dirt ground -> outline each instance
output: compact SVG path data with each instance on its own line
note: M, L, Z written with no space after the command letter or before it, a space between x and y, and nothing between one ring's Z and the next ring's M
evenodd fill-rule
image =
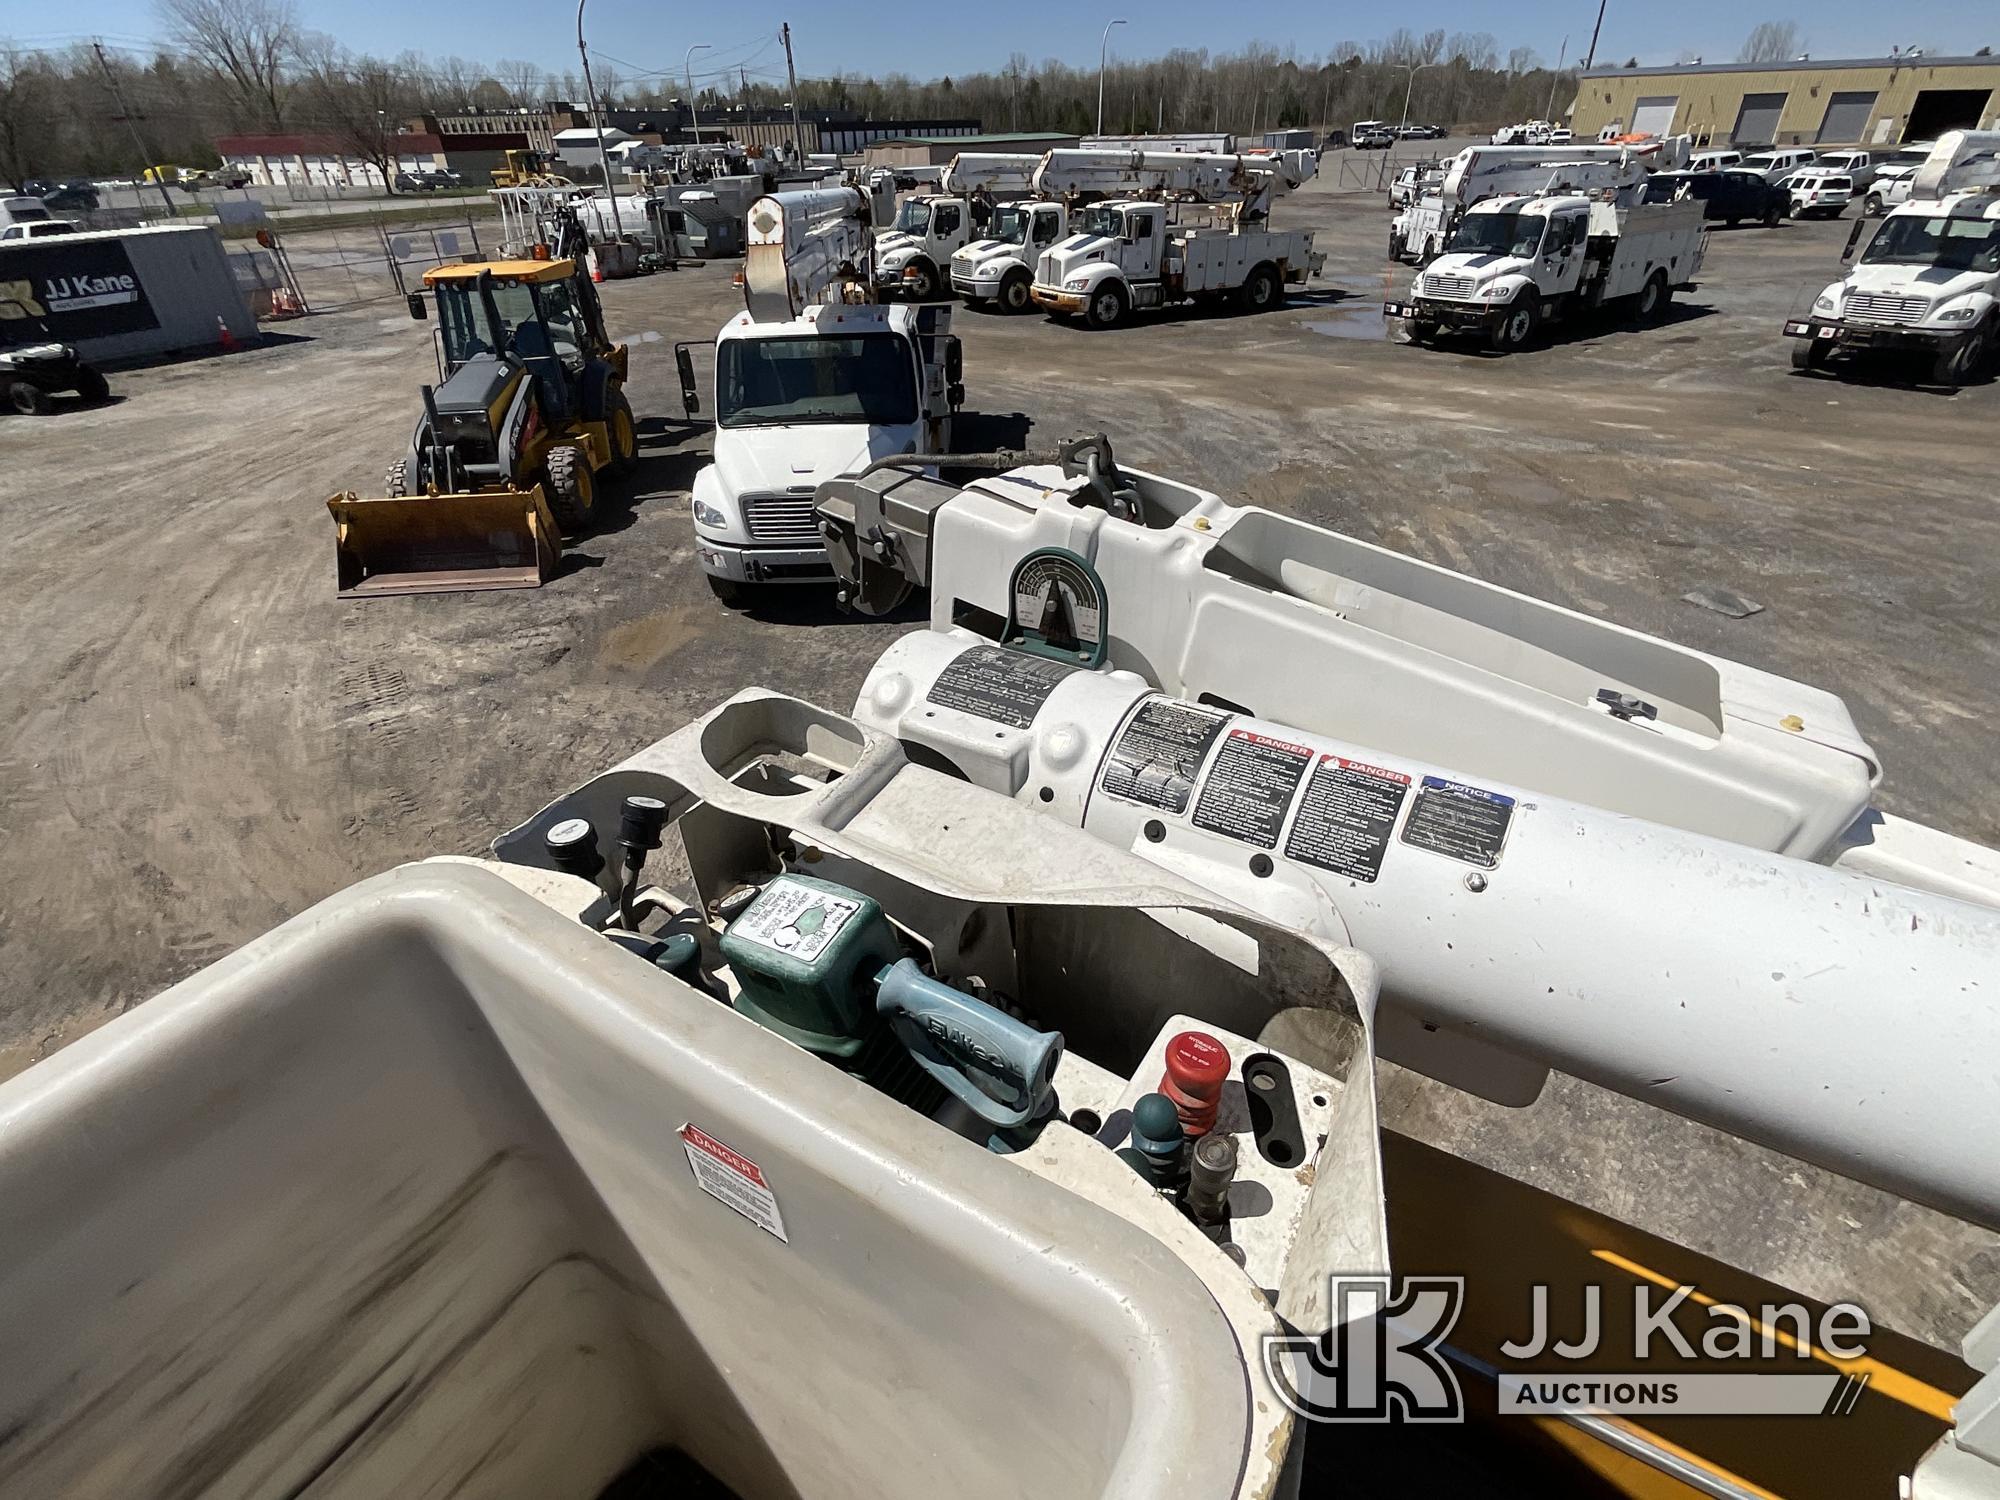
M712 600L692 559L686 493L708 435L680 421L671 342L707 338L736 306L724 263L604 287L614 333L634 341L632 386L646 450L640 474L541 591L337 602L326 496L373 487L407 438L432 361L428 332L389 300L289 324L263 349L114 375L115 404L0 425L0 554L7 566L0 693L0 1078L18 1070L342 886L405 859L475 851L556 794L743 686L760 683L845 709L872 658L917 617L863 623L838 616L825 589L791 590L741 614ZM1378 301L1410 276L1386 262L1383 200L1310 188L1279 207L1279 222L1318 226L1329 274L1283 310L1256 318L1165 315L1100 335L1029 319L962 313L973 449L1104 429L1124 461L1287 511L1508 586L1840 692L1887 765L1882 805L1984 842L2000 841L1988 729L2000 707L1993 470L2000 387L1938 391L1793 375L1778 324L1832 274L1848 222L1715 231L1702 283L1660 327L1587 326L1512 359L1383 340ZM1861 1300L1885 1325L1948 1344L2000 1295L1996 1237L1582 1085L1558 1079L1533 1109L1504 1111L1390 1069L1384 1082L1391 1125L1817 1296ZM1767 607L1735 620L1681 602L1697 585L1723 585Z

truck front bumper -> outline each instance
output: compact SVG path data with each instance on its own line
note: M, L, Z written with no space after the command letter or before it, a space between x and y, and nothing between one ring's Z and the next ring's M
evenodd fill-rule
M1511 307L1513 303L1465 303L1419 298L1406 301L1384 301L1382 316L1436 324L1441 328L1463 331L1485 331L1494 327Z
M951 278L951 285L953 292L971 302L977 302L997 298L999 284L998 280L982 283L962 278L955 274Z
M739 583L812 583L830 581L835 577L827 552L823 547L809 548L749 545L715 541L697 535L696 545L697 557L704 572L716 578Z
M1089 298L1084 294L1073 293L1036 284L1031 289L1031 297L1035 304L1059 312L1072 314L1085 312Z
M1951 330L1854 323L1833 319L1788 319L1782 328L1786 337L1811 339L1837 351L1862 350L1882 350L1941 354L1955 348L1976 325Z

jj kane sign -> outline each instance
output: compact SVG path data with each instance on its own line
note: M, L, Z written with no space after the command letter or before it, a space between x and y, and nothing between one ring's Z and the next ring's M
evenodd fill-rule
M62 236L0 247L0 322L28 321L45 325L50 336L66 342L155 328L159 324L122 244L112 239L82 239Z

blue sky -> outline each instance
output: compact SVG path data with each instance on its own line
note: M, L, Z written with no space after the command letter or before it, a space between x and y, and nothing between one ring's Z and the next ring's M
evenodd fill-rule
M1588 43L1595 0L1443 0L1410 10L1376 5L1302 8L1295 1L1116 0L1091 8L1056 0L918 5L797 0L787 8L662 5L635 0L588 0L587 33L594 53L625 60L624 73L678 73L690 42L716 46L715 63L743 61L753 76L783 75L783 55L772 40L779 20L791 20L801 74L903 71L919 78L999 67L1015 48L1082 67L1095 65L1100 27L1113 15L1131 19L1112 33L1113 53L1142 58L1180 45L1227 52L1255 39L1313 57L1343 38L1365 43L1398 25L1493 34L1503 57L1515 45L1531 45L1551 64L1566 33L1573 61ZM1730 0L1684 0L1672 5L1609 0L1598 60L1671 63L1683 49L1713 60L1733 60L1746 34L1759 19L1798 19L1809 52L1822 57L1884 54L1891 44L1955 53L2000 43L2000 4L1962 0L1886 6L1878 0L1818 0L1789 11L1777 0L1745 7ZM575 64L573 10L560 0L484 0L478 7L418 5L405 0L296 0L307 26L333 34L353 49L389 55L408 49L492 62L504 57L528 58L558 73ZM92 0L87 22L114 44L134 45L161 32L151 0ZM89 34L53 30L70 18L10 5L0 32L28 45L59 45ZM470 16L478 20L471 30L452 26Z

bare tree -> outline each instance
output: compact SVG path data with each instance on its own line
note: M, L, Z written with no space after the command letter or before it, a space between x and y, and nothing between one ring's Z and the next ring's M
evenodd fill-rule
M282 130L286 122L289 87L287 73L297 55L301 34L291 0L160 0L159 11L173 41L212 73L242 123L274 131Z
M326 38L317 38L303 60L303 79L314 119L342 150L373 166L381 175L386 191L394 193L398 137L404 117L414 109L413 86L402 69L374 57L351 55Z
M1793 21L1767 21L1758 24L1750 34L1739 54L1739 62L1758 63L1788 60L1798 55L1801 46L1799 26Z
M56 141L54 106L61 80L39 54L22 51L10 44L0 44L0 177L19 193L28 179L46 170Z
M545 101L548 96L548 83L544 71L536 63L515 59L502 59L495 70L495 78L508 95L511 103L517 107L532 107Z

